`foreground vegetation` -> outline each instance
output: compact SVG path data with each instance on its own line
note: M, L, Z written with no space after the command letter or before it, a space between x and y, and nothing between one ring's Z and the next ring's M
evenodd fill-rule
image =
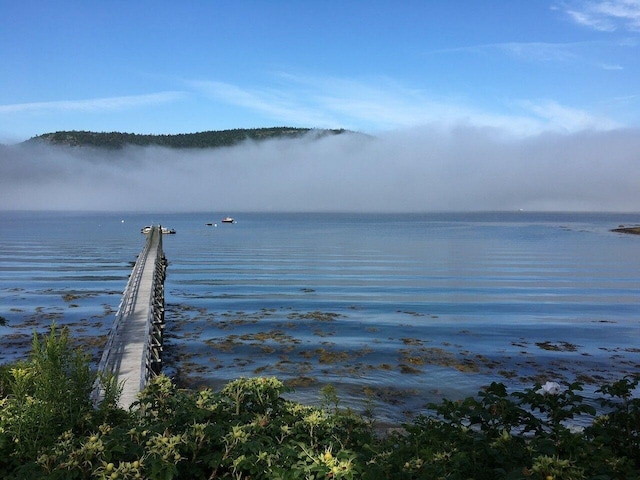
M432 405L432 414L417 417L413 423L378 436L373 419L341 408L334 389L324 388L321 406L307 406L284 399L285 387L275 378L238 379L219 390L179 390L167 377L157 377L140 395L130 412L117 408L118 385L106 378L106 398L95 408L89 399L93 378L86 355L70 348L67 330L57 333L54 325L50 334L42 338L34 337L30 360L0 369L0 477L6 479L343 479L640 479L640 401L633 396L640 377L625 378L598 389L600 415L580 394L580 384L560 385L551 382L522 392L508 393L504 385L495 382L474 398ZM584 416L589 419L584 428L571 424Z
M346 131L341 129L329 130L314 130L307 128L273 127L271 128L239 129L168 135L151 135L115 132L63 131L43 134L29 139L26 143L45 143L53 145L92 147L97 148L118 149L128 146L156 146L172 148L210 148L232 146L247 140L257 141L270 139L287 138L297 138L314 131L319 136L340 134Z

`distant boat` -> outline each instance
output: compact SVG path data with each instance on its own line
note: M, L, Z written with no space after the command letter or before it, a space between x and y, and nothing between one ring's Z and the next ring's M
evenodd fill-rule
M235 222L234 218L228 216L222 219L223 224L224 223L235 223Z
M175 234L177 230L164 227L160 227L163 234ZM151 226L146 226L141 229L141 233L146 234L150 232L153 227Z

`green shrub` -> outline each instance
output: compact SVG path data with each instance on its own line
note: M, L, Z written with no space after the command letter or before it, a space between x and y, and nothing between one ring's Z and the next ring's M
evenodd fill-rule
M55 324L51 328L50 334L40 339L35 333L32 342L32 349L29 361L17 363L10 368L8 380L8 395L1 400L2 415L0 419L0 468L8 469L23 466L35 458L39 451L54 444L62 433L69 430L81 432L85 417L92 409L89 397L93 380L87 356L78 350L71 349L69 345L68 331L64 328L58 336Z
M599 388L600 415L581 395L580 384L559 385L551 382L520 392L509 393L503 384L493 383L473 398L430 405L431 414L418 416L415 421L386 435L376 435L372 421L341 407L334 388L324 388L322 406L306 406L282 398L287 388L276 378L240 378L219 390L179 390L168 377L160 376L151 381L128 412L117 407L115 386L108 402L94 409L88 399L92 380L86 356L70 349L65 329L58 336L54 325L49 336L41 340L34 336L31 360L10 367L9 394L0 400L0 473L7 479L276 479L544 479L639 479L640 459L640 401L634 397L640 377L629 377Z

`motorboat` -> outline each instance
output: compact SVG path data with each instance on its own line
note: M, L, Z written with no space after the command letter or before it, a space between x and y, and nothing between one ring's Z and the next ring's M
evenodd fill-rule
M235 223L235 222L234 218L228 216L222 219L222 223Z

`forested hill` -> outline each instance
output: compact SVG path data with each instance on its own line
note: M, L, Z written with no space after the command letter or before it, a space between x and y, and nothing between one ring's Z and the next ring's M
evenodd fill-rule
M269 139L288 138L296 138L312 132L319 136L333 135L344 133L344 129L325 130L304 128L274 127L272 128L240 129L169 135L150 135L114 132L64 131L43 134L29 139L26 143L44 142L52 145L71 146L117 149L130 145L141 146L159 146L173 148L205 148L231 146L249 139L257 141Z

